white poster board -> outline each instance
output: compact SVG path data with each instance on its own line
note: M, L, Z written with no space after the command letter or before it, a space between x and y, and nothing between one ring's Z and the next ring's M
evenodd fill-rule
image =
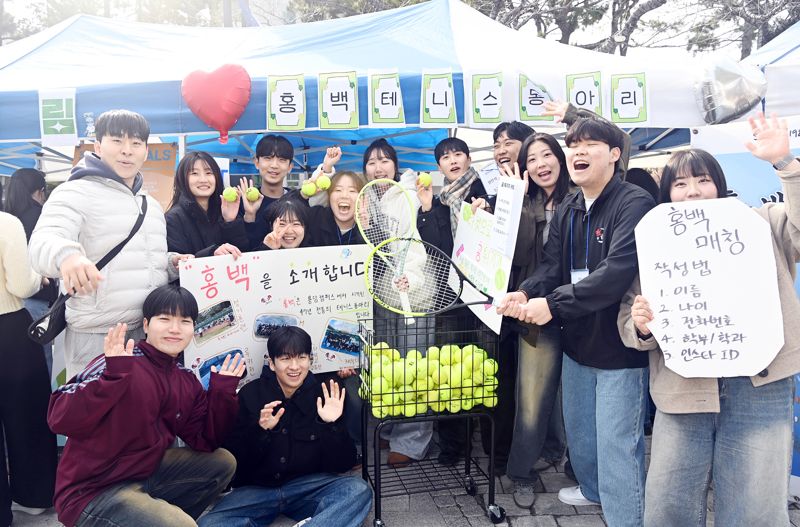
M770 363L783 345L783 326L777 284L777 277L769 224L746 205L734 198L662 204L653 209L640 221L635 231L643 297L648 299L655 318L648 326L658 341L668 367L683 377L727 377L756 375Z
M363 245L278 250L246 253L235 261L230 255L193 259L181 264L180 275L181 285L191 291L197 300L200 311L192 342L184 353L184 364L193 370L203 383L207 383L212 365L219 365L228 353L242 353L247 361L246 381L259 377L267 352L266 341L277 326L292 325L301 327L311 335L313 356L311 369L314 373L359 366L358 319L372 319L372 298L367 291L364 279L364 263L369 249Z
M499 301L507 292L524 194L524 181L501 177L499 183L494 215L480 209L473 214L469 203L462 203L461 216L455 236L453 253L451 257L460 270L485 293ZM502 316L497 314L494 306L486 304L468 306L474 314L498 335L502 321ZM465 303L480 300L485 297L466 284L461 299Z

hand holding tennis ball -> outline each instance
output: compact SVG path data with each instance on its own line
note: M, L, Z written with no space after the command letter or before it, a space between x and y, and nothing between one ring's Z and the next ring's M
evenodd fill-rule
M258 189L254 187L249 187L246 193L246 197L248 201L253 202L257 201L260 197L260 193Z
M322 174L316 180L316 186L321 190L325 190L329 189L331 184L331 180L329 176Z
M419 184L425 187L430 187L432 183L432 176L427 172L424 172L420 173L417 179L418 184Z
M317 190L317 186L312 181L306 181L301 187L301 192L305 197L310 197L316 194Z
M238 197L238 193L234 187L228 187L224 189L222 195L224 199L229 202L235 202Z

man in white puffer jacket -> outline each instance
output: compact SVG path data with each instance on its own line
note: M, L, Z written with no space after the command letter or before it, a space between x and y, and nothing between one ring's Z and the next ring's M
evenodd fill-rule
M148 123L142 115L125 110L111 110L100 115L95 123L96 139L93 153L87 153L73 169L69 180L55 189L46 203L30 240L30 255L32 267L43 276L62 278L62 289L75 295L67 302L65 348L67 380L82 371L95 356L103 353L103 340L109 328L120 322L128 324L130 338L137 340L145 337L141 328L143 300L151 291L177 277L177 264L182 256L167 252L166 227L163 211L157 201L146 194L142 187L143 179L139 171L147 158ZM147 211L141 227L115 258L99 272L95 264L130 233L140 213L143 197L147 200Z

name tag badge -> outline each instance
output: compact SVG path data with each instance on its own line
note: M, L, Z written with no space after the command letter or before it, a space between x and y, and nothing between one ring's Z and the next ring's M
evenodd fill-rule
M571 283L576 284L585 278L589 275L589 270L585 268L583 269L575 269L571 270Z

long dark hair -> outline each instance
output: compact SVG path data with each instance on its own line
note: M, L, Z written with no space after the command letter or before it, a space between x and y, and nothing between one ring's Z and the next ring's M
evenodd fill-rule
M559 162L560 169L554 190L545 203L559 204L569 192L570 177L568 172L565 154L559 143L552 135L544 133L535 133L530 135L523 141L518 158L518 163L520 170L523 174L527 167L527 161L528 151L531 145L538 141L546 144L557 158ZM528 193L532 201L543 190L531 180L529 183Z
M724 173L718 162L711 154L704 150L693 148L676 152L670 157L662 172L659 189L659 203L666 203L671 202L670 192L673 182L679 175L686 174L692 177L708 174L716 186L718 198L727 197L727 185Z
M199 151L194 151L186 154L179 164L175 175L172 201L169 208L175 207L179 202L183 195L193 200L196 199L191 192L188 185L188 176L193 168L196 161L202 161L210 168L214 174L215 184L215 189L209 198L207 214L210 221L216 221L220 215L220 194L222 193L224 184L222 178L220 169L217 163L212 156L205 152Z
M37 169L29 168L22 168L13 172L11 177L7 184L6 191L5 211L19 218L30 209L35 207L39 208L40 204L33 199L32 194L37 191L45 189L46 185L45 174Z

